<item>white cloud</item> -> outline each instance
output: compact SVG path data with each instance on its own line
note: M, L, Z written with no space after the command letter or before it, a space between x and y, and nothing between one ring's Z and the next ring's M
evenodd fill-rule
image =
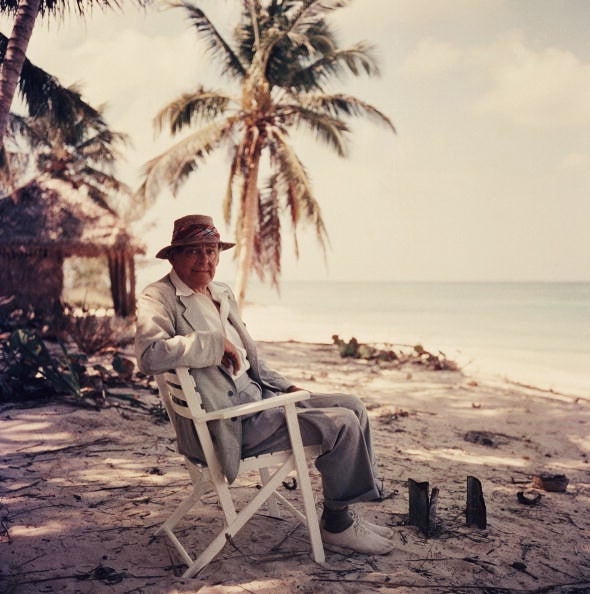
M519 124L541 128L563 126L590 125L590 63L583 62L571 52L553 47L537 50L527 46L519 33L512 35L485 49L475 52L475 60L486 67L493 81L493 87L477 102L476 109L481 114L499 114Z
M431 38L426 38L421 40L413 52L407 58L403 66L404 72L414 76L429 76L442 74L457 65L463 53L456 47L450 43L438 41Z

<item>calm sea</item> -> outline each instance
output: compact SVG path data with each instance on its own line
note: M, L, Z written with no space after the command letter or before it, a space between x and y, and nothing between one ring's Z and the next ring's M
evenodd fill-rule
M419 343L432 352L443 351L447 356L456 360L469 372L494 376L570 394L590 397L590 283L474 283L380 282L359 283L343 282L282 282L280 295L268 287L252 283L243 316L256 340L292 340L330 343L333 333L346 340L353 336L360 341L412 345Z

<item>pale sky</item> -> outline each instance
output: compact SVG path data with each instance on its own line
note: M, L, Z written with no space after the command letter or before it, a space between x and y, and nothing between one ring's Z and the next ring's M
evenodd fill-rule
M354 0L349 8L335 11L333 21L343 46L367 39L377 47L382 73L381 78L348 78L330 90L351 93L373 104L393 120L397 135L366 120L356 120L348 159L342 160L307 136L298 136L294 144L310 175L332 241L325 264L312 233L300 233L301 259L295 261L288 241L283 248L283 280L590 281L590 4L585 0ZM29 48L29 59L58 77L63 84L82 83L85 97L92 104L107 104L106 116L113 129L128 133L135 144L119 173L134 186L142 163L170 144L167 138L154 138L152 118L168 101L200 84L214 88L230 88L211 66L196 35L181 10L139 12L128 8L124 14L96 12L85 23L70 17L62 25L37 26ZM234 235L222 222L221 207L230 162L223 149L214 155L176 199L164 192L138 228L151 260L158 249L169 242L173 219L189 213L210 213L227 240ZM199 4L225 31L231 31L234 0L204 0ZM226 253L217 277L233 280L233 260ZM164 263L139 277L142 285L166 269ZM4 18L1 29L8 36L11 24Z

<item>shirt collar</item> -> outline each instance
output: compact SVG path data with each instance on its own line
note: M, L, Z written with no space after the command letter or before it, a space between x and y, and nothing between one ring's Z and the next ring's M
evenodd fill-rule
M176 290L176 296L189 296L196 293L185 282L181 280L176 272L172 267L170 274L170 279ZM210 282L207 287L215 301L220 302L229 295L225 286Z
M182 281L174 269L172 269L170 273L170 279L176 290L176 296L190 296L195 292L183 281Z

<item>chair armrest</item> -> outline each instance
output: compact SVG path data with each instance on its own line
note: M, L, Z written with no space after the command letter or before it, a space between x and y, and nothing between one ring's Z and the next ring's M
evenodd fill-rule
M311 395L309 391L303 390L281 394L257 401L217 410L209 412L203 415L201 419L207 422L212 420L229 419L236 417L248 415L265 410L298 402L309 399Z

